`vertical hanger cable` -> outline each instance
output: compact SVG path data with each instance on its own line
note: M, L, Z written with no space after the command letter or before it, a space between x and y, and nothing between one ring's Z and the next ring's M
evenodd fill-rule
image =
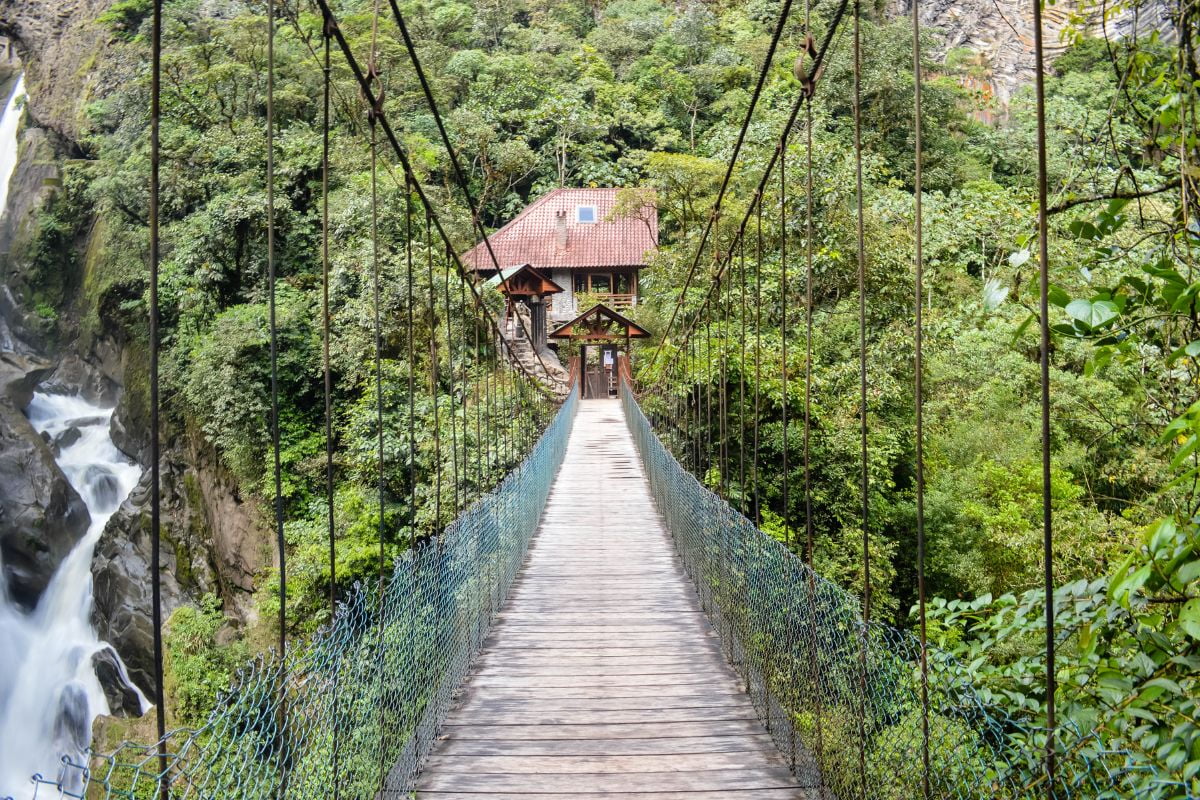
M1045 611L1046 704L1046 727L1045 766L1047 781L1047 797L1053 800L1055 795L1056 763L1056 670L1053 527L1051 476L1050 372L1049 367L1050 333L1049 317L1048 186L1044 75L1045 65L1041 0L1033 0L1033 13L1035 69L1035 98L1037 171L1038 243L1039 253L1040 403L1042 479L1043 569Z
M158 290L160 258L160 164L162 16L163 0L155 0L153 6L152 35L150 165L149 231L150 245L149 308L149 396L151 423L150 427L152 616L153 631L154 691L159 773L157 779L159 796L164 800L169 797L168 764L165 749L166 732L161 590L161 498L160 443L161 434L159 358L160 342L159 324L160 320Z
M861 0L854 0L853 47L853 93L857 274L858 294L859 373L860 473L861 507L862 512L863 586L861 669L859 732L859 767L862 796L865 800L868 791L865 765L867 688L867 651L871 617L871 600L869 526L869 481L867 399L866 279L866 261L864 227L863 176L861 132Z
M930 721L925 561L926 557L924 506L925 482L923 404L923 309L924 287L923 232L922 78L919 8L919 0L911 0L911 11L913 50L914 109L914 229L915 237L914 260L914 376L916 501L917 577L920 653L922 725L922 783L923 799L929 800L931 796Z
M270 413L274 490L273 505L279 575L278 647L280 668L278 689L279 733L280 741L278 749L280 779L277 796L286 797L288 753L286 688L287 672L287 596L286 545L284 533L278 375L278 337L276 293L277 276L275 222L275 161L275 117L274 100L276 0L267 0L267 63L266 151L268 308L270 349Z

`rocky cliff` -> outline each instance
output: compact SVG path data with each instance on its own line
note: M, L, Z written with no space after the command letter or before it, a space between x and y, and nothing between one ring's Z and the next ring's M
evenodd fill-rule
M105 243L106 227L103 215L83 220L48 253L39 223L61 189L63 169L84 152L80 145L88 105L105 95L108 33L96 20L114 0L0 0L0 35L9 36L22 60L10 65L0 58L0 90L10 86L19 70L25 70L28 99L8 211L0 221L0 352L0 436L0 553L10 594L27 608L34 605L59 563L88 527L87 511L54 462L52 447L35 433L22 412L34 387L77 394L99 405L118 405L112 424L113 441L144 466L150 453L145 332L121 320L116 307L127 297L107 296L94 277L115 269ZM245 621L252 612L248 599L259 574L271 562L260 509L240 496L238 489L203 438L167 421L161 450L164 614L209 592L222 596L227 612ZM137 684L149 693L153 685L150 581L149 491L148 474L104 530L93 560L94 622L101 637L114 645Z
M89 523L88 509L56 464L51 442L43 441L20 409L28 405L34 386L52 370L53 364L31 356L0 352L0 488L0 563L3 567L0 583L20 606L31 609L48 584L58 565L85 533Z
M29 112L36 125L58 134L68 143L77 141L86 106L101 92L105 71L102 67L106 34L95 23L96 18L113 4L113 0L0 0L0 34L10 37L23 57L30 97Z
M965 48L973 53L999 109L1005 109L1013 94L1034 79L1034 33L1032 4L1023 0L918 0L922 26L935 30L940 44L935 57L943 56L952 49ZM1123 7L1104 20L1103 7L1099 4L1077 2L1054 5L1046 4L1043 10L1044 30L1043 38L1048 63L1065 49L1064 35L1073 14L1089 21L1084 26L1091 35L1106 35L1115 41L1135 36L1142 40L1156 31L1169 38L1172 34L1170 9L1165 0L1153 0L1140 9ZM890 13L911 14L911 0L893 0Z
M260 571L270 563L269 532L263 528L258 508L243 501L235 484L217 463L215 453L196 437L173 437L162 458L162 593L164 613L168 615L184 603L194 604L203 594L212 593L224 598L226 613L245 622L253 612L249 600ZM151 545L149 507L149 477L148 473L102 534L93 560L94 594L93 622L101 638L114 644L138 686L153 686L153 629L151 623ZM120 443L122 435L114 430L114 438Z

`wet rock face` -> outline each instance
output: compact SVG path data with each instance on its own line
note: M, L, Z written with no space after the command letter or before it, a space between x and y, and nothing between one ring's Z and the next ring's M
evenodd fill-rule
M55 437L50 443L53 448L56 455L61 455L62 451L76 443L82 436L81 430L77 427L71 427ZM42 437L45 438L49 435L43 432Z
M111 34L95 23L96 18L113 4L113 0L0 0L0 32L9 36L15 41L26 68L27 83L31 90L29 112L39 125L50 128L71 141L77 141L87 104L103 90L98 83L104 76L104 70L95 68L97 59L103 57L104 46Z
M139 717L142 711L141 700L137 692L130 684L115 650L109 645L92 655L92 665L96 675L104 691L109 708L110 715L122 717Z
M935 58L943 57L950 49L967 48L978 55L998 107L1003 111L1019 88L1034 82L1034 30L1031 5L1021 0L922 0L919 7L922 26L935 31L939 43ZM1162 0L1150 0L1136 14L1132 8L1123 8L1104 21L1095 12L1100 6L1093 6L1087 32L1098 37L1106 32L1111 39L1122 39L1136 35L1139 40L1145 40L1155 31L1165 34L1168 41L1173 37L1169 6ZM1047 5L1043 9L1043 39L1047 61L1050 65L1066 48L1061 36L1069 21L1069 15L1079 10L1074 3ZM891 0L889 12L896 15L911 15L911 0Z
M240 500L230 478L223 473L210 450L179 438L163 449L161 508L161 586L164 621L180 605L195 604L204 593L216 593L224 599L226 611L235 617L248 615L255 577L271 561L263 543L270 541L255 507ZM139 485L110 520L97 545L92 564L94 604L92 620L100 637L115 647L135 684L150 693L154 687L151 576L150 480L148 469ZM123 450L145 452L144 427L131 421L118 422L119 414L114 416L114 431L120 425L123 437L114 439Z
M75 354L68 354L63 358L50 376L43 381L42 388L49 393L76 394L91 403L105 407L115 406L120 395L120 386L103 369L93 366Z
M23 411L38 380L50 371L43 362L3 352L0 356L0 485L5 489L0 495L0 559L11 597L21 606L32 609L45 589L58 565L86 532L90 519L85 505L56 464L52 450L32 428Z
M30 127L21 132L17 164L10 180L6 211L0 218L0 342L4 349L24 354L49 353L54 351L53 323L30 310L21 300L29 296L32 283L42 283L44 276L38 275L28 254L37 232L37 213L53 194L59 173L54 151L45 130ZM40 284L39 288L53 296L56 288Z
M148 513L149 493L147 473L137 488L109 522L97 545L92 564L93 582L93 608L92 621L100 638L112 644L121 655L135 684L152 693L154 684L152 601L151 536ZM184 593L175 577L178 566L172 548L168 545L161 549L161 591L164 618L185 601Z

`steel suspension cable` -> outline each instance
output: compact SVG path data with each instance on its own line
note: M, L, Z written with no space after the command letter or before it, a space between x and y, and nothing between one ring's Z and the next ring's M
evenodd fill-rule
M866 281L866 261L864 227L863 177L861 131L861 84L862 80L861 31L861 1L854 0L853 43L853 108L854 132L857 280L858 298L860 463L863 565L863 625L862 632L859 734L859 769L863 800L867 798L866 762L867 645L871 615L871 596L869 528L869 473L868 450L867 393Z
M511 377L507 371L501 371L501 377L505 399L504 414L502 418L504 423L503 428L505 450L506 468L514 463L515 441L515 432L512 425L515 405Z
M274 491L274 516L279 574L279 588L278 641L280 665L279 686L280 745L278 751L280 778L278 793L279 798L286 797L288 772L286 680L287 634L287 579L282 490L281 448L279 414L278 357L279 352L276 298L277 269L275 249L275 160L275 118L274 99L276 0L267 0L267 83L266 128L267 241L269 339L270 361L270 406Z
M158 290L160 258L160 234L161 82L162 24L163 0L154 0L152 16L152 50L151 83L149 235L150 242L149 287L149 395L151 422L150 440L151 504L151 572L155 712L158 741L156 747L159 769L157 783L160 799L167 800L169 794L165 745L166 732L161 587L161 498L160 439L161 435L159 358L160 344L160 316Z
M711 466L713 458L712 408L713 404L712 395L712 328L711 320L705 324L704 377L704 405L705 409L704 418L704 467L706 473Z
M703 438L702 403L703 398L700 380L700 346L698 342L692 341L689 367L690 373L689 381L693 388L694 399L692 425L692 436L695 441L695 452L694 465L697 475L702 475L704 468L702 442Z
M788 407L789 403L788 342L789 309L788 296L789 291L787 261L787 202L786 151L791 128L790 124L784 129L779 152L780 265L781 347L781 395L782 401L781 418L783 434L782 439L782 512L785 544L790 550L792 546L791 537L789 494L789 426Z
M805 388L802 449L805 511L806 560L811 572L814 566L814 527L812 515L811 450L812 387L813 383L813 282L813 238L814 234L813 215L813 119L812 104L808 102L806 106L805 125L806 142L805 175ZM809 24L810 4L806 1L805 5L806 29Z
M816 83L824 68L824 62L834 35L838 32L841 21L848 6L849 0L840 0L822 43L815 54L811 70L810 86L794 103L784 127L790 131L799 113L801 103L811 99ZM699 262L708 233L713 221L711 214L702 240L679 297L674 305L668 325L649 363L653 366L667 341L681 307L686 301L686 295ZM780 151L777 146L766 167L758 189L760 196L769 179ZM743 236L750 217L749 209L738 229L738 236ZM726 173L731 173L740 147L741 138ZM719 213L720 202L724 195L724 183L713 213ZM728 258L722 260L718 273L730 263ZM753 103L748 111L746 122L747 126L754 108ZM769 64L774 50L770 50L764 71ZM789 0L780 21L791 7Z
M438 350L436 338L437 325L435 306L436 289L434 281L433 250L430 223L431 212L426 208L425 215L425 243L428 286L429 293L427 306L430 335L429 349L430 359L429 375L431 404L432 404L435 472L435 516L432 532L435 536L441 529L442 473L442 454L440 438L440 419L438 397L438 388L440 383L438 365Z
M756 219L755 305L755 349L754 418L753 449L754 515L756 527L761 528L762 524L759 471L760 451L761 375L761 356L762 344L761 333L763 237L762 222L762 194L758 193L755 198L754 204Z
M325 32L327 39L332 35L332 31L336 30L336 21L332 19L331 14L328 10L327 6L318 1L317 5L322 11L322 15L325 21ZM482 303L482 298L471 283L472 292L475 302L475 307L495 328L495 322L490 317L490 312ZM413 178L412 174L406 170L403 184L407 194L411 194L412 190ZM388 164L384 163L383 166L396 185L400 187L401 183ZM300 26L298 16L289 17L297 31L303 35L303 32ZM466 434L466 430L464 427L464 448L463 453L464 465L467 457L466 452L467 443L465 438ZM528 378L536 381L536 378L526 373L523 366L517 362L517 365ZM315 60L319 60L317 55L310 46L306 46L310 54ZM459 282L463 293L465 293L468 282L463 280ZM464 426L465 422L466 393L464 393L463 401L464 403ZM415 458L410 458L410 469L415 463ZM328 64L328 52L323 60L324 64ZM465 299L461 305L465 316ZM409 417L411 426L413 418L413 414L411 412ZM452 249L447 242L447 249L452 252ZM411 485L415 485L415 479L409 482ZM414 395L410 390L410 401ZM457 255L453 255L453 259L457 260ZM351 66L357 69L356 65L352 63ZM415 448L410 447L410 454ZM412 304L410 296L410 313ZM461 264L458 270L462 273ZM423 202L427 202L423 196L422 197ZM378 116L382 116L381 109ZM325 46L328 47L328 39ZM327 70L328 66L322 67ZM466 471L464 466L464 476ZM412 285L410 280L409 287ZM410 358L410 366L412 361ZM410 443L412 438L410 435Z
M785 132L793 128L803 102L811 104L823 66L823 62L836 34L839 38L842 31L840 24L848 4L844 2L838 6L830 26L818 49L810 40L806 42L807 52L814 58L802 92L793 105L784 128ZM761 202L777 161L783 153L783 134L767 164L755 194L755 201L750 204L737 230L735 242L742 242L752 215L757 215L758 239L758 262L761 267L762 257ZM690 339L713 299L714 293L726 269L730 267L734 248L730 247L725 257L718 260L718 266L712 283L698 311L693 316L681 338L686 342ZM664 389L660 382L653 391L660 392ZM674 360L682 350L677 349L671 359ZM756 311L756 316L762 312L760 306ZM760 515L756 511L756 519L761 522ZM757 280L761 281L761 271L759 271Z
M380 108L376 121L400 163L406 178L410 179L413 187L433 226L451 254L455 268L464 279L469 279L465 268L453 246L452 240L434 209L433 203L425 192L413 169L407 153L401 144L385 114ZM330 8L329 0L314 0L324 15L329 19L334 39L342 53L360 89L363 103L369 108L376 108L377 100L370 82L361 67ZM549 396L549 391L523 365L508 341L501 336L499 324L483 302L476 284L468 282L476 301L487 318L489 325L500 339L513 365L528 378L543 395Z
M472 388L472 370L469 361L478 356L478 327L474 323L468 329L467 299L465 282L459 280L459 305L462 322L462 346L463 350L462 371L463 386L461 392L462 406L464 481L470 482L470 459L468 442L469 426L469 415L468 402ZM474 461L477 473L474 488L479 492L478 470L479 462L477 457ZM472 350L471 329L475 331L475 346ZM476 435L476 449L478 449L478 439Z
M477 231L488 254L490 260L500 279L500 284L505 295L509 296L508 280L494 252L480 216L479 211L464 172L448 135L443 119L404 19L396 0L388 0L415 72L421 85L425 98L449 157L456 182L462 192L472 219L472 225ZM549 377L549 373L529 329L518 315L518 325L528 341L544 373Z
M746 353L747 321L745 244L743 239L739 238L738 245L739 250L740 310L740 332L739 345L740 349L738 370L739 374L739 434L738 445L739 467L739 507L743 515L747 516L747 495L745 489L746 473L745 450L746 426L745 416L746 406Z
M415 401L416 387L415 306L413 243L413 209L411 184L406 175L405 184L405 261L407 292L406 315L407 341L408 427L408 481L409 503L409 549L415 549L417 538L417 452L415 432L416 405Z
M329 210L331 101L332 92L330 35L327 20L323 22L322 138L321 199L322 343L325 456L325 489L329 567L329 611L331 620L335 618L337 598L337 571L334 472L334 453L332 391L330 285L330 217ZM341 739L338 725L331 732L331 768L334 800L340 798L340 749Z
M924 280L923 229L922 77L919 8L919 0L911 0L911 12L913 47L914 111L914 224L915 231L914 278L914 373L916 501L917 573L920 655L922 722L922 787L924 800L931 799L930 722L925 560L926 556L924 505L925 484L923 394L923 314Z
M1045 607L1046 701L1047 705L1045 759L1048 798L1053 799L1055 795L1056 755L1056 675L1055 666L1056 648L1054 627L1055 617L1053 565L1053 522L1051 488L1050 372L1049 367L1050 327L1049 323L1048 182L1045 107L1045 65L1041 0L1033 0L1033 11L1035 72L1035 93L1039 269L1040 389L1044 595Z
M813 111L810 97L805 107L805 377L803 432L803 467L806 545L805 550L808 573L809 611L814 625L813 637L814 641L811 666L815 675L819 669L816 640L816 588L815 551L811 470L811 437L812 415L814 305L814 228ZM823 716L824 704L818 682L814 679L815 723L815 741L819 798L825 797ZM810 2L805 1L806 48L811 52Z
M488 481L490 487L491 479L493 458L499 458L493 455L495 438L494 427L494 417L495 413L493 391L494 368L497 362L494 343L488 347L488 369L484 377L484 384L487 408L485 419L485 435L487 443L486 452L489 476Z
M378 137L376 114L382 110L385 93L383 88L378 62L378 42L379 0L375 0L373 7L368 75L370 81L379 86L375 104L368 113L370 161L371 216L370 222L375 396L377 505L378 561L379 574L377 587L379 607L378 622L378 648L377 657L378 697L383 698L384 610L387 576L385 514L385 452L383 418L382 331L379 244ZM386 774L386 742L385 707L381 701L378 708L379 729L379 785L383 786Z
M482 417L483 407L478 375L472 382L472 390L475 419L476 457L477 488L480 493L486 491L486 441L483 437L483 426ZM485 363L481 342L481 333L479 324L477 319L473 326L474 338L475 371L479 372Z
M724 199L767 77L772 67L774 55L785 28L790 12L792 0L785 0L778 19L741 127L719 189L717 198L706 223L679 297L659 345L652 355L650 366L655 366L659 354L669 337L680 307L684 303L687 292L694 278L713 227L719 216Z
M462 506L460 488L460 476L457 416L455 396L456 392L456 379L450 286L450 271L448 263L443 274L444 302L447 364L450 386L450 403L448 409L451 433L452 476L454 488L454 508L456 517Z
M720 303L718 293L723 284L726 271L731 268L734 262L733 254L744 240L746 229L772 177L783 146L783 133L781 138L766 166L755 194L755 202L751 203L739 226L733 242L721 257L715 259L716 266L709 288L696 312L691 315L687 326L679 337L685 341L698 332L702 322L707 325L711 323L711 315L714 303ZM794 106L787 122L784 127L785 131L790 130L794 125L804 98L802 97ZM658 392L662 391L661 384L653 389ZM760 243L760 262L761 260L761 241Z
M326 29L324 36L322 108L321 224L322 302L322 352L325 452L325 491L328 508L327 529L330 577L329 598L331 619L336 610L336 535L334 513L334 457L332 419L332 393L333 385L331 363L330 260L330 227L329 204L330 174L331 73L329 34Z
M728 308L728 282L718 288L718 295L720 299L723 289L726 294L725 300L718 303L721 316L721 324L719 341L720 375L719 399L721 494L724 499L728 499L728 426L727 422L728 412L727 384L728 380L727 373L728 327L729 323Z

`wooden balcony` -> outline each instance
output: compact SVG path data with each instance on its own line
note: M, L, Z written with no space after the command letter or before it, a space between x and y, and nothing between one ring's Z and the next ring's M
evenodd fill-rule
M602 303L615 311L622 313L626 312L637 305L638 299L637 295L632 293L592 293L587 296L587 306L592 305L596 302ZM564 295L556 295L551 298L550 318L556 321L563 321L568 320L588 309L581 303L579 298L575 297L568 298Z
M597 294L591 295L614 311L623 312L637 305L637 295L632 293L624 294L611 293L609 294Z

